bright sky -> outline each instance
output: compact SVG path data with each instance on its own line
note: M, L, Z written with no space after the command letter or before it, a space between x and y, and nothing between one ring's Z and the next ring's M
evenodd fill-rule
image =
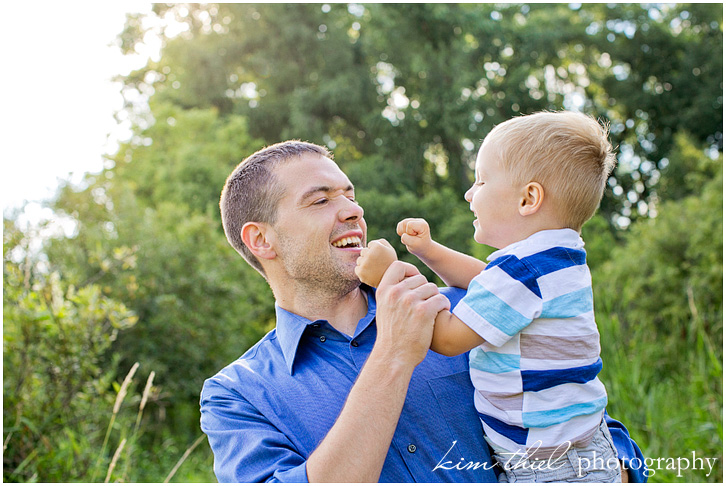
M118 141L129 137L128 129L118 126L112 115L123 106L119 85L110 81L114 75L127 73L144 65L147 56L124 57L112 44L117 34L122 31L126 12L149 12L151 3L138 1L110 2L11 2L3 7L4 20L0 35L4 68L0 83L3 98L0 158L2 169L0 192L4 211L9 207L17 207L25 201L39 201L53 195L60 179L80 180L83 173L100 171L103 166L102 154L114 152ZM39 211L39 205L31 203L30 211Z

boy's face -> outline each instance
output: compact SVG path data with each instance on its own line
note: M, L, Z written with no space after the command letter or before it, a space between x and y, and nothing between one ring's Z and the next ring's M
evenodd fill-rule
M475 228L474 238L479 243L488 245L498 249L503 248L519 240L523 219L519 213L518 208L521 198L520 190L514 186L509 177L500 166L497 151L492 143L485 140L478 153L476 164L476 179L472 187L466 192L465 197L476 217L473 224Z

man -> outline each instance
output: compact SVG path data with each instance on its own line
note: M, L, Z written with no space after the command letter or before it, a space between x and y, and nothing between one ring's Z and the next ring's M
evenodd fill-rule
M201 399L201 424L215 455L215 475L222 482L282 481L287 482L495 482L497 478L483 435L470 433L480 425L473 404L473 389L469 379L467 355L450 358L429 351L434 319L438 312L456 302L464 293L450 288L441 293L411 265L398 261L387 270L376 292L360 283L353 270L367 236L362 208L355 202L353 186L324 147L292 140L263 149L242 162L227 179L220 203L225 232L232 246L267 279L276 299L277 327L241 357L205 383ZM642 457L622 426L613 420L610 427L622 459Z

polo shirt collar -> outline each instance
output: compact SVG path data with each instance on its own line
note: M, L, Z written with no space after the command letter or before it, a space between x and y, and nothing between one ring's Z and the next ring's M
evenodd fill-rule
M323 320L313 321L293 313L282 308L275 302L276 322L276 332L285 361L289 372L292 374L293 366L300 341L307 327L315 322L328 322ZM368 309L366 315L358 322L354 337L361 333L374 320L376 310L375 293L372 288L362 284L360 289L364 291L367 298Z
M518 249L523 247L530 246L546 247L559 246L580 250L584 249L584 242L579 233L574 230L567 228L562 229L548 230L544 230L534 233L525 239L511 244L503 248L492 253L487 257L487 261L493 261L502 256L512 253Z

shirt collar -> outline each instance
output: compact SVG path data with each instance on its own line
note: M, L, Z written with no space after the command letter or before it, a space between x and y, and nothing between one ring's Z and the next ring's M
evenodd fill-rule
M584 242L577 231L565 227L564 229L544 230L534 233L525 239L511 244L499 250L494 252L487 257L487 261L493 261L502 256L512 253L518 249L527 246L549 247L558 246L581 250L584 248Z
M276 332L284 358L290 374L292 374L293 366L298 348L301 338L307 327L315 322L328 322L323 320L313 321L293 313L282 308L275 302L276 322ZM358 322L354 337L358 335L369 326L375 317L376 308L375 293L372 288L362 283L360 288L364 291L367 298L367 303L368 309L366 315Z

